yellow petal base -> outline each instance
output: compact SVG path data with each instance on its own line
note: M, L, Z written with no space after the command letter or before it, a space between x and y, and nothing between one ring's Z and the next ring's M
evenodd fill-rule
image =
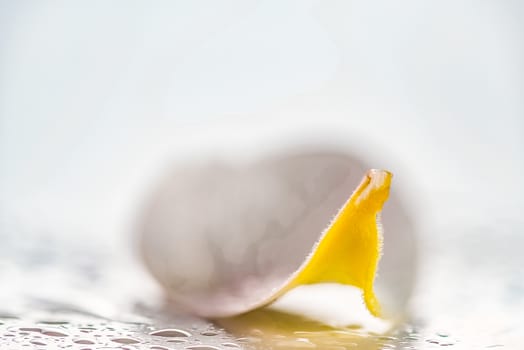
M319 283L338 283L351 285L362 289L365 305L372 315L380 316L380 306L373 289L374 281L381 252L382 240L381 227L379 215L383 205L388 198L392 175L389 171L370 169L350 198L340 210L313 250L311 254L301 267L284 287L277 294L279 296L299 285Z

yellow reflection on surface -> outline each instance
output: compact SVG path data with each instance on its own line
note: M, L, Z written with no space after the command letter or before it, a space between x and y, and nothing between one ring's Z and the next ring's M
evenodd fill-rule
M288 349L313 348L318 349L341 350L349 348L369 349L383 349L384 343L380 338L364 332L358 327L335 328L300 316L269 309L263 308L238 316L216 321L224 328L236 336L240 342L244 341L253 344L255 348L268 349Z

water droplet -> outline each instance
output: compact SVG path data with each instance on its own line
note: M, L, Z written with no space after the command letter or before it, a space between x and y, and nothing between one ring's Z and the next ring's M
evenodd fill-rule
M35 345L39 345L43 346L47 345L47 344L41 341L34 341L36 340L30 342L30 343Z
M140 342L139 340L132 338L125 338L121 337L123 338L114 338L110 340L112 341L121 344L136 344Z
M156 346L151 346L150 349L153 350L169 350L169 348L162 346L154 345Z
M260 342L261 340L257 338L251 337L240 337L242 338L237 338L236 341L242 343L251 343Z
M416 341L420 339L420 337L416 335L411 335L407 336L403 339L410 341Z
M27 332L41 332L42 330L41 328L31 327L23 327L19 328L20 331Z
M202 335L207 336L215 336L219 334L218 332L210 330L206 331L201 332Z
M394 337L390 336L380 336L379 335L378 340L387 341L393 341L398 340Z
M88 339L77 339L73 341L75 342L73 343L80 344L95 344L95 342Z
M239 348L240 346L237 344L229 342L225 343L223 343L220 345L227 347L235 348Z
M205 345L191 345L193 346L188 346L184 349L191 350L221 350L218 348L213 346Z
M150 333L150 335L154 336L167 337L189 337L191 334L185 331L177 329L161 329L163 330L158 330Z
M42 334L49 336L56 337L65 337L69 336L67 334L57 330L44 330L43 329Z
M52 325L64 325L69 324L69 322L61 320L44 320L37 323Z

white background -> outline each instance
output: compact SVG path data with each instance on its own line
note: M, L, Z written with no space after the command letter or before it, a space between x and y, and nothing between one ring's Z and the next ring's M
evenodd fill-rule
M471 228L521 223L524 210L524 7L520 1L231 1L167 1L145 2L121 1L0 1L0 222L7 227L37 228L86 237L95 233L122 232L148 177L181 152L208 149L225 152L260 150L287 140L345 143L378 167L391 168L428 226L437 225L448 233L457 221L466 222Z

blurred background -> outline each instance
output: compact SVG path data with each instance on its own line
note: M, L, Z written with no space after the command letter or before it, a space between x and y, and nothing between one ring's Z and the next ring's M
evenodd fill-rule
M477 266L517 266L518 249L523 243L524 183L524 4L519 1L338 1L158 1L153 3L133 2L0 1L0 238L0 266L17 278L20 256L35 254L32 245L50 246L49 241L66 241L109 251L130 252L129 234L140 199L163 168L175 159L189 159L210 153L234 155L246 158L293 143L329 144L348 149L375 166L395 172L395 184L418 222L423 254L443 256L453 247L461 257L467 250L472 258L464 263L465 277ZM504 291L515 290L510 302L523 304L522 270L514 267L509 288L504 282L497 283ZM66 253L57 248L46 257ZM506 274L497 270L489 278ZM449 283L443 275L438 285Z

